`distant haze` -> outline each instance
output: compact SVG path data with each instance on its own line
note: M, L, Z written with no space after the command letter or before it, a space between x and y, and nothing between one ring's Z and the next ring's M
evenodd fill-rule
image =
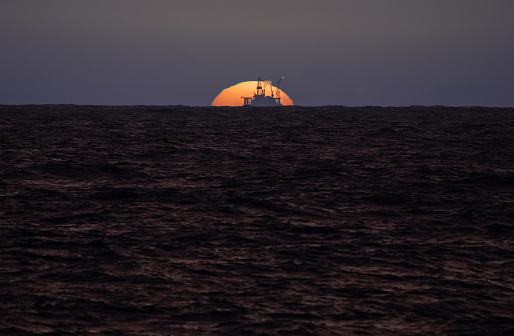
M167 0L95 0L81 1L59 0L2 0L0 4L0 104L27 104L50 103L95 104L209 105L222 90L237 83L261 78L275 81L284 76L281 86L298 105L459 105L514 106L514 1L508 0L365 0L278 0L274 1L208 0L171 1Z

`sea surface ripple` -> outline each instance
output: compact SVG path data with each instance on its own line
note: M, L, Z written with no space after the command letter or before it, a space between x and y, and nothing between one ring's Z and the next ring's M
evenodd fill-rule
M430 107L343 107L225 108L202 107L33 105L29 106L0 106L0 335L510 335L514 332L514 109Z

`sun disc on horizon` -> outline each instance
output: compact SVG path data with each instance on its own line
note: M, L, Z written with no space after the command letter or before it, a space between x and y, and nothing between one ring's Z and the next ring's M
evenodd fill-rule
M258 81L245 81L247 82L242 82L227 88L222 91L212 102L212 106L244 106L244 101L242 97L252 97L256 91ZM280 90L281 105L285 106L289 106L293 105L293 102L289 96L281 89ZM268 82L263 82L263 87L265 90L266 96L271 96L271 88L276 97L277 89L274 85L269 85Z

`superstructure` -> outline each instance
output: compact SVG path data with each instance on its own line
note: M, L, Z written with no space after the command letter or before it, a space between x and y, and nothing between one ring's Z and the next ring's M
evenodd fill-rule
M276 91L276 97L273 91L273 86L269 85L271 93L271 96L266 96L266 90L267 89L263 88L261 77L258 77L256 92L254 93L253 97L241 97L244 101L244 106L282 106L281 101L279 84L283 77L277 82Z

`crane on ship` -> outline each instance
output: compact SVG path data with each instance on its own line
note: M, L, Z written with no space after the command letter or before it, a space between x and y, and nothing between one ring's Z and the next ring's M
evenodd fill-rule
M286 77L282 76L277 82L276 85L277 91L276 89L277 93L277 97L276 98L280 104L280 90L279 86L281 81Z

